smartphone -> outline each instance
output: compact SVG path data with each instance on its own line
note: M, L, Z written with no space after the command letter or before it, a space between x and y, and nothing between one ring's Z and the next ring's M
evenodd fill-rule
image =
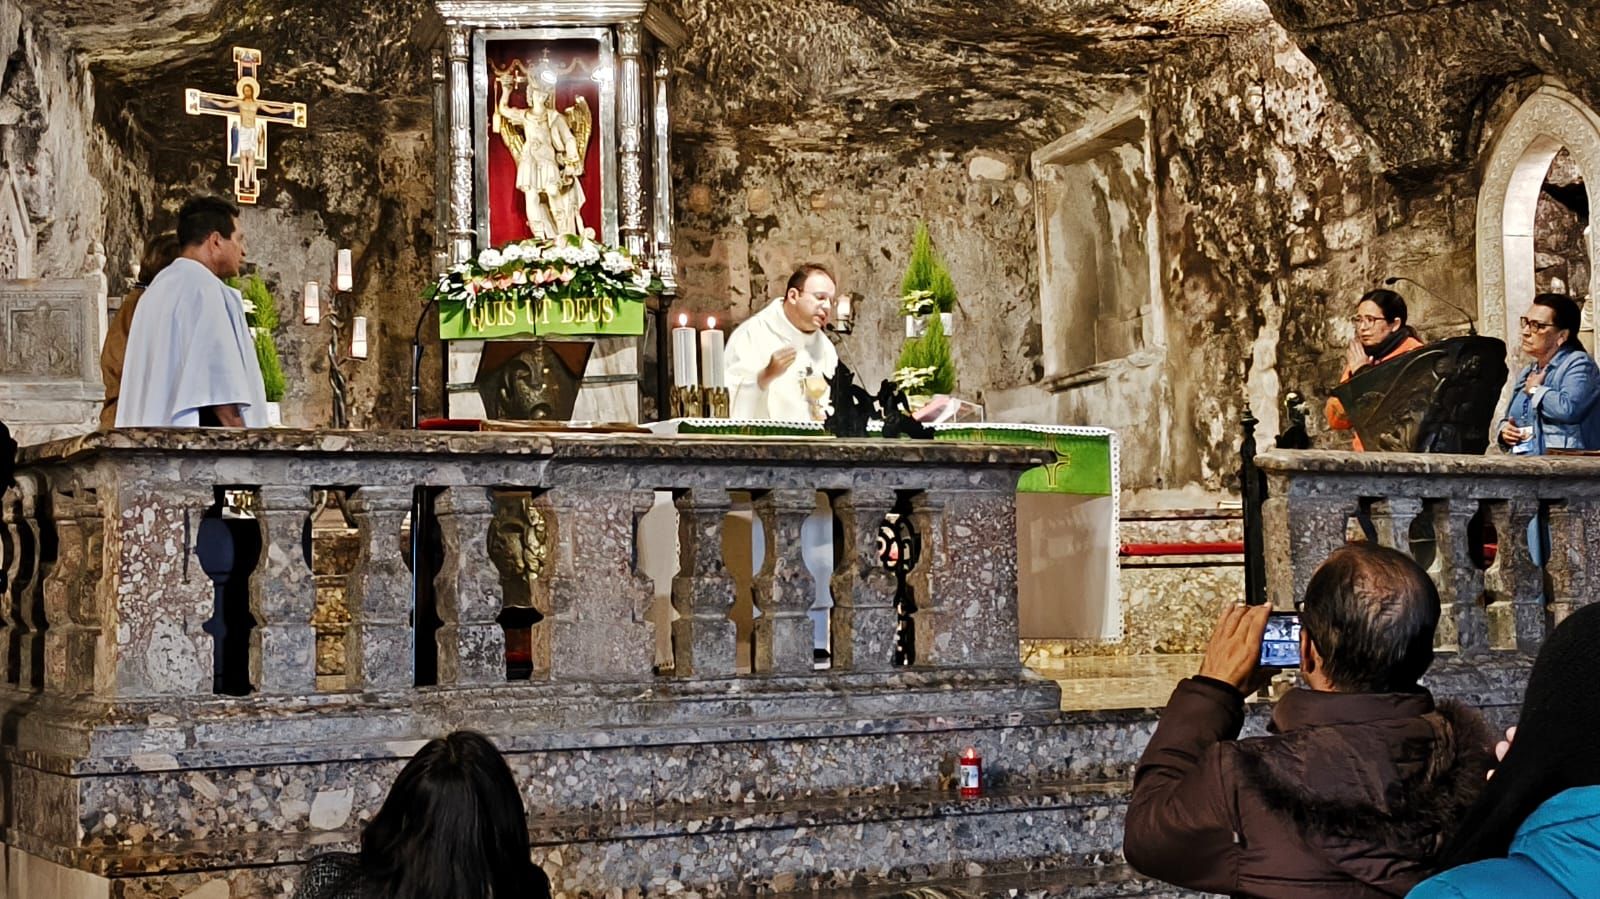
M1262 641L1259 662L1261 667L1286 668L1298 668L1301 662L1300 651L1301 623L1299 614L1292 612L1272 612L1269 617Z

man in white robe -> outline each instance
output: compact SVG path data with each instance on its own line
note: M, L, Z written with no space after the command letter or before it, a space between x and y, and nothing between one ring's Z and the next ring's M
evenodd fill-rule
M188 201L179 213L178 234L183 254L153 279L140 301L129 333L116 427L195 427L206 425L233 427L264 427L268 424L265 392L254 344L240 294L220 279L239 275L245 254L237 207L220 199L206 196Z
M820 379L833 377L839 357L823 329L829 318L836 290L835 278L821 265L809 264L800 267L790 278L784 294L736 328L728 341L725 359L725 382L730 393L730 413L734 418L812 421L822 419L827 405L827 387Z

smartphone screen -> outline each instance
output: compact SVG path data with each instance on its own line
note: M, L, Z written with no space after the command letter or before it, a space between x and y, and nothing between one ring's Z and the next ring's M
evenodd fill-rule
M1259 663L1262 667L1295 668L1300 665L1300 647L1301 625L1299 613L1290 612L1272 612L1269 617L1262 641Z

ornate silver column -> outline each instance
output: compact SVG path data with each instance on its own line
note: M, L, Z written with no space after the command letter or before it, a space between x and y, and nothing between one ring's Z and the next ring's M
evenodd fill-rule
M646 251L645 200L643 182L642 139L642 120L641 27L636 21L617 24L619 61L617 81L618 85L619 117L620 229L623 244L631 253L643 256Z
M450 112L449 236L450 263L458 263L468 258L473 252L475 233L473 226L473 157L472 84L470 62L470 28L453 24L448 33Z
M654 196L654 267L664 283L664 293L676 294L675 263L673 252L674 212L673 205L673 185L670 164L670 117L668 105L672 54L669 49L662 47L657 50L653 81L654 93L654 109L652 121L654 135L653 170Z

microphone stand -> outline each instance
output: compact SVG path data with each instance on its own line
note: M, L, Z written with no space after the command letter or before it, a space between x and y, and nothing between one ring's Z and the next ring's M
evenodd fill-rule
M417 430L420 422L420 368L423 352L421 344L421 331L428 318L429 311L438 304L438 297L435 295L425 301L414 329L414 337L411 347L410 418L410 429Z
M1412 284L1434 299L1462 315L1469 327L1469 336L1478 336L1474 318L1459 306L1445 299L1421 283L1411 278L1403 276L1394 276L1383 279L1383 285L1392 287L1402 282Z
M436 491L426 485L413 486L410 529L412 636L413 681L418 686L437 684L438 664L436 635L438 624L437 604L432 585L431 559L423 558L430 545L429 537L432 524L430 510ZM415 327L411 349L410 428L417 431L420 421L420 369L422 358L421 332L431 311L439 301L435 295L425 301Z

